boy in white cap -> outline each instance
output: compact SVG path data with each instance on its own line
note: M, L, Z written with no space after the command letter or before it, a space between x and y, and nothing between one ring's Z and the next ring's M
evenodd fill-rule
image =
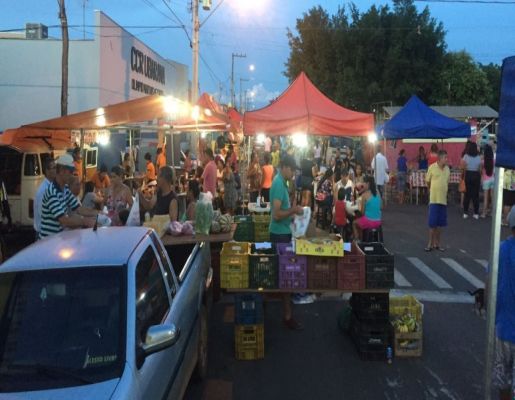
M94 210L83 208L68 187L69 180L75 169L73 157L68 154L63 154L56 161L56 171L55 178L48 187L43 195L42 204L41 222L39 235L40 239L60 232L66 228L70 229L88 227L93 227L95 223L95 217L97 212ZM69 214L68 210L76 211L74 214Z

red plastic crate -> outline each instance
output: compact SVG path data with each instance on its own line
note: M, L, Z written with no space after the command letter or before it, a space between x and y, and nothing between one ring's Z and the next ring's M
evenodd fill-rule
M338 257L324 257L308 256L308 289L337 289L337 267Z
M307 256L299 256L295 254L291 245L292 244L280 243L277 246L277 252L279 256L279 288L284 289L307 289Z
M366 260L364 252L353 242L351 248L351 252L345 252L344 258L338 258L337 273L338 274L337 289L344 290L361 290L366 288Z

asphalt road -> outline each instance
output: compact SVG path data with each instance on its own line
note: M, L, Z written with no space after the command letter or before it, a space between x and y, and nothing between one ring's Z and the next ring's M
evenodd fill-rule
M396 287L392 295L413 293L424 303L424 339L423 356L419 358L395 358L392 365L382 362L361 361L349 337L340 331L337 324L337 314L345 305L345 300L332 298L320 300L312 304L295 306L295 316L305 324L305 330L298 332L287 331L281 324L281 303L272 301L267 303L265 315L265 359L258 361L235 361L234 356L233 310L232 296L226 295L212 309L210 329L208 378L202 383L191 384L186 395L187 400L248 399L419 399L428 400L439 399L464 400L482 398L483 392L486 320L473 312L473 298L465 291L472 290L484 281L486 265L489 255L491 220L463 220L457 207L449 207L449 227L444 231L443 242L446 252L423 252L427 241L427 205L389 205L384 213L385 246L395 254ZM508 235L507 230L502 232L502 238Z

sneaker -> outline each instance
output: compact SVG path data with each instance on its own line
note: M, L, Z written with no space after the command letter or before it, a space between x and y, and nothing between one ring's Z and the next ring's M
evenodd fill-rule
M474 214L473 217L474 219L478 220L479 219L479 215L478 214Z
M283 319L283 322L286 327L291 330L302 330L304 329L303 325L299 323L299 322L292 318L288 319Z
M486 214L482 213L484 214L481 214L481 218L483 219L486 218Z
M467 219L469 217L468 214L463 214L463 219Z
M292 295L292 303L297 304L309 304L314 302L313 296L309 293L296 293Z

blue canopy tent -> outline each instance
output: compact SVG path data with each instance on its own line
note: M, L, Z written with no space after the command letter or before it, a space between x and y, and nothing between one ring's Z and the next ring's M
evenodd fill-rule
M459 138L468 138L471 134L471 130L469 125L447 117L433 110L424 103L414 94L400 111L384 124L382 134L385 139L436 139Z
M499 260L503 195L503 188L504 168L515 169L515 57L510 57L503 60L501 80L501 90L499 116L499 129L497 137L497 146L493 211L488 283L488 293L497 293L499 268ZM487 324L487 338L485 372L485 399L490 400L492 393L492 366L494 353L497 295L488 295Z

